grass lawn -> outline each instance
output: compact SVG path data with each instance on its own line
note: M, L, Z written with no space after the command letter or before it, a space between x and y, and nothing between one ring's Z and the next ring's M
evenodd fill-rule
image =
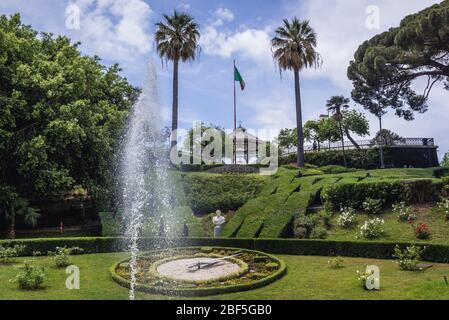
M334 270L328 267L328 257L286 256L278 255L286 262L288 269L288 274L278 281L268 286L250 291L209 297L209 299L259 299L263 300L288 299L436 299L449 299L449 287L444 283L443 276L449 276L449 265L443 264L437 264L434 268L420 272L412 272L400 271L396 263L386 260L351 258L344 258L344 268ZM119 286L110 279L108 268L116 261L125 257L123 253L106 254L84 255L72 257L73 263L79 266L81 271L81 290L66 290L65 285L66 276L64 269L57 269L51 266L51 258L47 257L35 258L37 263L45 266L48 277L46 288L36 291L25 291L17 289L16 285L8 281L17 274L16 265L0 265L0 299L128 299L128 290ZM364 271L367 264L376 265L380 268L381 290L376 292L369 292L362 289L357 279L356 270ZM137 293L137 299L169 299L168 297Z
M417 217L417 223L423 223L427 224L431 232L431 237L427 240L418 240L415 236L412 227L406 222L400 222L396 214L386 210L382 215L369 215L362 213L357 213L356 216L357 223L351 229L343 229L337 225L337 221L339 214L335 214L332 220L332 227L329 231L328 240L347 240L354 241L359 234L360 226L367 220L377 217L383 218L385 222L384 229L384 234L376 240L382 240L394 242L407 242L428 243L449 244L449 221L445 218L445 214L439 209L435 207L425 206L415 206L413 212Z

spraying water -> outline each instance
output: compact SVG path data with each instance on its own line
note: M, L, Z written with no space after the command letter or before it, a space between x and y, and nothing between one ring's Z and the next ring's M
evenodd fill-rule
M167 141L162 124L157 86L157 77L154 65L150 62L146 82L139 100L133 108L124 142L121 169L121 179L123 186L123 213L127 239L131 256L130 264L131 274L130 300L134 300L139 248L139 239L144 228L148 224L158 229L158 236L169 237L171 232L170 228L173 217L173 197L171 183L168 174L169 162Z

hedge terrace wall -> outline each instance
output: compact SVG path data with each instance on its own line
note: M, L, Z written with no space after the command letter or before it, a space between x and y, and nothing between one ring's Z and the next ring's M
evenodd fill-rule
M435 200L441 190L441 183L435 182L431 179L415 179L411 180L391 180L368 182L348 183L344 183L325 186L321 193L322 200L326 207L332 210L339 210L343 207L351 207L355 209L363 209L363 203L367 198L376 199L381 199L385 200L385 205L390 205L397 202L404 201L408 203L418 203L429 202Z

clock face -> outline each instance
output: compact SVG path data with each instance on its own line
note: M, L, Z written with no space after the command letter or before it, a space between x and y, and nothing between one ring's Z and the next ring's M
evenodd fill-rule
M179 259L166 262L157 267L157 272L161 275L176 280L187 281L216 280L239 272L241 268L238 264L224 259L204 257L198 258L191 258Z
M215 260L217 261L203 262L200 260L195 264L192 265L187 268L192 271L197 271L203 269L209 269L215 267L219 267L223 264L224 260L217 260L219 259Z

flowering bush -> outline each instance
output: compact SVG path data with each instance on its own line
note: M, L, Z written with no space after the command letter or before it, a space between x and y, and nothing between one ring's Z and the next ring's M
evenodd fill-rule
M438 208L442 210L445 213L446 219L449 219L449 199L445 199L438 203Z
M328 265L333 269L338 269L343 267L343 259L336 257L337 258L333 258L329 260L328 261Z
M384 200L380 199L375 199L367 198L363 203L363 208L367 214L380 214L382 210L382 208L384 204Z
M415 235L418 239L425 240L430 238L431 233L429 229L427 224L422 224L421 222L418 226L412 225L414 228Z
M381 236L383 232L383 228L382 228L385 222L383 219L378 218L374 218L365 222L360 228L360 234L361 238L370 239L372 239L377 238Z
M363 273L358 270L356 272L358 279L362 287L366 289L366 283L368 279L373 273L374 272L369 273L365 271Z
M18 275L13 279L9 281L12 282L17 283L19 288L25 290L34 290L39 289L42 285L46 278L45 273L43 268L38 266L34 265L32 261L30 260L24 262L24 264L20 267L20 271Z
M393 213L397 214L399 221L405 221L416 220L416 215L412 214L413 209L411 206L407 206L405 202L400 202L392 205Z
M349 208L343 208L342 207L340 216L338 218L337 222L338 226L342 227L343 228L348 228L352 226L355 222L355 211L353 208L347 207Z
M399 265L400 269L408 271L413 271L418 270L417 266L422 256L424 249L418 246L413 246L415 245L409 246L403 250L401 250L398 244L395 248L393 257L399 260Z
M16 245L12 247L6 247L0 246L0 264L6 264L13 263L16 257L17 257L25 250L25 246L20 245Z
M70 255L79 253L83 253L83 249L76 247L69 248L65 247L57 247L55 252L49 252L48 251L49 255L53 256L53 260L57 268L61 268L69 266L71 263L70 259Z

